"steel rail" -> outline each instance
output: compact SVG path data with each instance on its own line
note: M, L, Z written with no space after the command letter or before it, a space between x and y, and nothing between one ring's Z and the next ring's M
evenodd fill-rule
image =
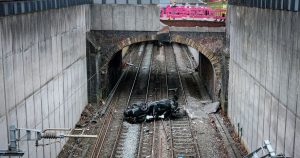
M166 95L167 99L168 97L168 80L167 82L168 78L167 71L166 56L165 51L165 46L162 46L162 50L164 54L164 60L163 58L165 77ZM160 137L159 150L160 148L158 156L159 158L163 157L162 154L163 154L162 151L163 153L162 145L163 139L161 138ZM168 133L167 135L166 129L164 123L164 122L161 118L161 122L163 129L164 133L165 133L166 138L168 138ZM160 82L160 92L162 96L163 92L162 94L163 87L162 84L164 82Z
M111 122L113 115L113 110L115 109L116 103L119 100L120 94L117 96L117 100L115 97L115 102L114 104L111 104L111 100L113 96L115 96L115 94L114 94L119 86L120 82L121 82L121 78L125 77L124 76L124 74L128 75L127 74L129 69L127 68L125 71L127 72L125 73L122 73L122 77L121 76L120 78L114 87L112 93L110 93L111 98L107 100L109 102L106 102L107 105L102 112L104 115L104 113L108 113L110 115L106 115L104 120L103 121L101 128L98 134L99 136L97 140L91 155L91 158L98 157L101 152L104 142L106 136L109 128L111 124ZM133 52L137 51L137 49L136 48L131 51ZM104 131L105 129L105 133ZM99 146L100 144L100 148Z
M146 52L145 53L146 49L146 43L143 51L143 55L140 62L138 66L138 69L134 79L133 84L130 91L128 99L126 103L126 107L128 107L132 96L133 91L136 86L136 82L138 78L138 76L140 73L141 64L143 63ZM122 130L122 126L121 124L118 128L117 136L114 143L112 151L110 155L110 158L112 158L114 155L116 151L117 144L121 134ZM121 122L123 123L124 121L124 117Z
M154 158L155 158L155 152L154 147L155 149L155 145L156 131L157 133L156 128L157 124L155 119L154 118L153 125L153 129L154 129L153 131L152 144L151 157ZM154 100L158 100L157 92L157 88L155 88L155 95ZM160 98L162 98L161 88L162 89L160 82L159 82ZM158 68L156 72L155 81L158 77Z
M98 135L98 139L96 141L96 145L95 145L91 155L90 158L99 157L99 155L101 152L102 147L104 143L105 138L107 134L107 132L111 124L111 122L113 115L113 110L115 109L116 103L115 103L111 105L111 100L113 96L115 96L116 89L118 88L121 81L125 74L127 75L128 71L128 67L125 71L126 73L122 73L122 75L114 87L111 93L110 94L111 97L108 97L110 98L106 100L109 102L106 102L107 106L105 108L102 112L103 114L106 113L110 114L108 115L106 115L104 120L103 121L101 128ZM119 100L120 94L119 94L115 100L116 102ZM138 50L137 48L133 49L132 53ZM109 109L109 110L107 113L107 109ZM103 133L104 129L106 131ZM100 148L99 146L100 144Z
M168 99L169 97L169 92L168 77L168 72L167 63L165 62L166 82L167 94L166 93L167 97ZM172 133L170 133L169 137L170 139L170 153L172 158L174 158L174 155L173 150L174 152L173 145L173 138ZM165 51L167 47L168 47L170 46L165 46L164 51L165 60L166 62L166 51ZM169 118L169 125L171 125L171 121ZM166 131L166 135L167 137L167 133L165 127L164 127L165 133ZM161 123L163 123L163 127L164 126L164 122ZM170 127L170 132L171 132L171 128Z
M179 69L178 68L177 62L174 63L176 63L175 65L177 72L180 84L181 89L183 94L185 105L185 106L189 104L187 99L186 95L182 82L181 74ZM191 121L190 117L188 117L189 123L189 128L191 132L193 141L194 141L194 145L196 150L197 157L200 157L200 152L198 144L192 131L191 126ZM174 50L172 45L173 52L174 54ZM176 57L175 57L175 61L176 61ZM181 48L182 50L182 45ZM174 55L175 56L175 53Z
M148 76L147 86L146 97L144 101L146 103L148 100L149 87L150 83L151 75L152 68L153 58L153 53L154 55L153 51L154 45L152 47L152 52L151 57L150 61L151 60L149 67L149 71ZM140 128L140 133L141 133L140 137L139 146L137 157L139 158L140 156L141 149L141 145L143 137L142 133L144 132L142 130L144 126L144 122L143 122Z

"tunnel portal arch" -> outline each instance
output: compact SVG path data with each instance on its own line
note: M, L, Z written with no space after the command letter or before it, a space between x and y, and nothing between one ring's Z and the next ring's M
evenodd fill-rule
M211 94L212 99L215 100L219 99L219 95L221 88L220 84L221 82L221 66L220 62L221 60L219 55L218 55L208 48L207 48L202 44L190 38L185 37L181 35L174 35L170 36L170 42L182 44L195 48L198 52L208 59L212 67L213 71L213 83L212 87L213 91L213 94ZM137 35L139 36L129 37L117 43L117 49L114 50L111 54L109 60L110 61L115 54L120 51L124 48L133 44L150 41L156 41L158 40L157 35Z

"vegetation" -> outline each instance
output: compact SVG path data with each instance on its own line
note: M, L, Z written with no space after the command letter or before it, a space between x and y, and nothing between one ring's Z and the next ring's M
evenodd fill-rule
M209 2L206 2L211 8L216 9L226 9L227 7L227 1L221 0L217 1L207 0Z

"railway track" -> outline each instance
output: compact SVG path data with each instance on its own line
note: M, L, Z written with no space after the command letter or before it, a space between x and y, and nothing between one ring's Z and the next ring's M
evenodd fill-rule
M110 104L108 110L107 110L105 115L102 119L101 129L99 130L98 137L95 144L90 156L91 158L104 157L110 157L110 150L112 146L109 142L118 135L117 131L117 129L120 123L121 124L123 116L123 109L128 97L128 92L119 90L114 94L113 102L108 104ZM134 76L137 76L137 74L139 71L140 66L139 66L137 71L129 71L125 73L135 73L136 75L126 75L126 81L125 78L122 82L123 85L125 81L130 82L125 85L128 85L122 88L126 89L130 89L130 85L134 85L134 80L135 82ZM138 53L140 52L143 45L133 50L133 53ZM142 58L133 63L133 64L138 65L140 65L142 61Z
M227 147L228 154L227 156L232 158L241 157L241 155L236 146L232 145L233 141L230 135L222 123L222 119L219 114L213 113L211 115L210 113L211 119L214 119L214 123L217 128L218 132L224 141ZM185 73L187 71L183 69L185 68L181 68L181 71L178 71L180 78L182 77L184 79L180 79L183 88L188 89L185 87L198 87L199 92L190 92L190 90L186 91L186 95L183 96L192 96L196 94L198 95L200 92L200 96L201 100L205 100L206 101L211 99L207 92L203 86L204 85L197 85L197 80L193 75L189 74L189 75L179 73L181 72ZM196 68L196 64L192 58L192 54L188 53L188 51L187 46L182 46L180 47L181 51L181 59L186 62L185 66L189 69L193 69ZM192 133L195 138L195 132L191 128ZM188 101L189 100L185 99L187 104L188 106ZM199 154L201 154L200 151L199 149ZM176 62L177 64L180 62Z
M168 128L170 133L170 137L171 141L170 142L171 150L170 157L180 157L178 156L187 157L200 157L200 151L192 129L191 122L190 118L186 115L183 115L185 116L176 119L170 120L169 119ZM188 103L186 97L186 96L182 82L180 72L178 69L173 47L169 45L166 48L166 58L169 59L167 67L168 80L168 85L169 89L171 89L178 88L177 93L179 97L178 102L181 108L184 108Z
M137 71L131 71L126 80L130 83L121 90L117 90L107 111L102 120L102 125L99 136L93 151L91 157L136 157L140 158L181 157L201 157L201 153L197 138L189 117L186 115L175 119L155 120L151 122L144 122L141 124L129 124L123 120L123 110L133 103L142 102L149 102L165 98L171 98L175 94L179 95L178 101L180 108L184 109L189 103L187 96L190 95L186 88L191 86L189 82L195 82L194 79L182 74L178 66L172 45L165 45L163 53L157 51L157 45L147 44L143 48L143 52L140 59L133 64L138 66ZM182 60L191 61L189 56L188 55ZM159 55L163 57L160 61L158 59ZM188 62L184 64L188 64L192 67L191 62ZM136 50L138 53L140 50Z
M139 158L158 157L158 154L157 149L159 149L157 146L158 138L159 134L158 134L160 123L155 120L151 121L153 122L143 122L141 126L140 133L141 133L139 143L139 145L137 157ZM149 86L148 98L148 102L158 100L163 98L163 91L161 83L161 77L162 73L160 65L161 65L159 61L155 59L159 54L157 45L155 45L153 49L153 55L151 69L151 74Z
M139 72L137 76L136 75L135 83L132 87L126 106L128 107L130 105L134 103L141 102L147 102L148 100L149 85L151 76L150 77L151 73L152 56L153 44L147 44L144 57L140 67ZM138 146L137 141L135 141L136 136L141 134L139 125L128 125L128 123L127 122L123 122L122 126L118 129L118 135L116 140L115 141L113 151L112 149L111 157L135 157L137 152L135 148L131 149L128 149L128 144L129 145L134 146ZM126 150L123 148L127 148L128 150L124 151ZM132 134L138 134L136 135L132 136L134 135ZM145 91L146 88L146 93Z

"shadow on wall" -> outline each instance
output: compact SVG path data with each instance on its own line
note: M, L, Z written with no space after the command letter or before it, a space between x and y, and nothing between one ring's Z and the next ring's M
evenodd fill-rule
M215 87L214 70L211 63L205 56L200 53L199 54L199 70L198 68L200 78L204 87L205 87L207 91L210 96L210 98L214 100L215 93L214 91Z
M120 51L116 53L109 62L108 67L108 76L107 74L108 81L107 79L108 85L107 90L105 94L106 97L108 94L113 88L117 82L120 77L122 70L122 51Z

